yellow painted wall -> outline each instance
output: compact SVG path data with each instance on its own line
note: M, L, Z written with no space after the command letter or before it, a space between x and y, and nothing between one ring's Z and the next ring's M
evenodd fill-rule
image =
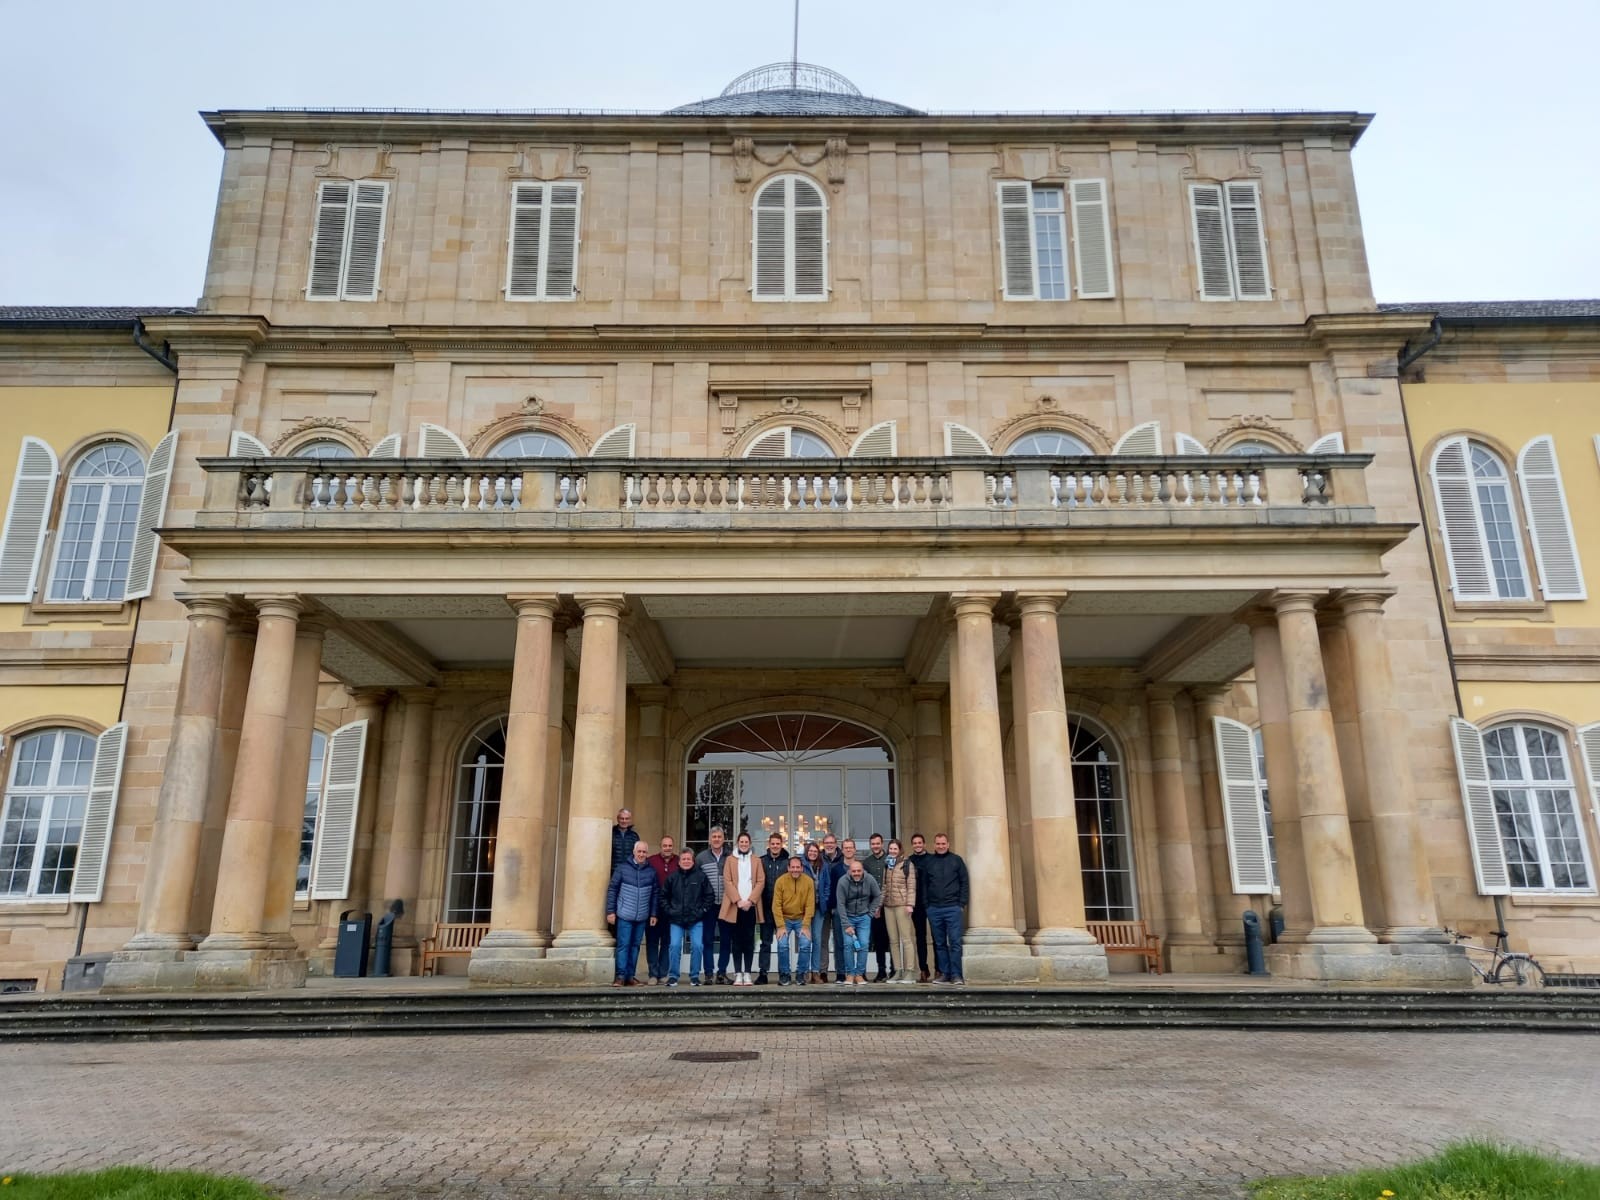
M42 686L0 688L0 730L9 730L25 722L53 716L67 716L97 723L105 728L118 720L122 689L116 686L96 686L74 685L58 687Z
M1425 502L1436 517L1428 468L1438 437L1453 433L1479 434L1508 453L1508 467L1515 471L1515 454L1534 437L1547 434L1553 438L1588 593L1588 601L1551 602L1548 618L1560 627L1600 627L1600 467L1594 438L1600 434L1600 383L1493 383L1477 384L1450 383L1405 385L1403 395L1418 457ZM1524 619L1475 617L1473 626L1527 624ZM1530 550L1526 552L1530 580L1537 595L1537 568ZM1442 554L1438 555L1442 581L1449 580Z
M1476 724L1505 713L1552 715L1580 726L1600 721L1600 682L1566 683L1562 682L1462 681L1461 686L1462 702L1467 718Z
M167 431L172 401L171 386L0 386L0 505L8 502L23 437L31 436L47 442L58 457L63 473L71 467L66 457L85 440L99 434L132 434L148 453ZM45 628L23 625L24 604L0 605L0 632L15 632ZM95 628L94 624L74 620L73 629ZM98 626L104 628L125 626L125 621ZM52 513L52 526L59 520L59 510Z

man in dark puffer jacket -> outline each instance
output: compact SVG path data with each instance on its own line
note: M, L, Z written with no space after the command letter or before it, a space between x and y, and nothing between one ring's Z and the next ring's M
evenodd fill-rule
M634 841L632 848L632 860L617 867L608 886L606 901L607 922L615 927L617 940L615 986L639 986L636 968L645 929L657 921L659 886L655 871L648 861L648 846L642 841Z

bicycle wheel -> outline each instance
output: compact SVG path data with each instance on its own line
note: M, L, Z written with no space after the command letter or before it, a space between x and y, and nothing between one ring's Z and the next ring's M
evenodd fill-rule
M1542 986L1544 982L1544 972L1536 961L1526 956L1508 956L1502 960L1496 968L1490 982L1497 984L1510 984L1516 986Z

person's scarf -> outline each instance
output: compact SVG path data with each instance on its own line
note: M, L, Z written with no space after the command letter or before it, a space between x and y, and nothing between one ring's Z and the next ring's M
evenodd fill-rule
M753 888L753 873L752 856L749 852L742 853L735 851L739 897L741 901L748 901L752 898Z

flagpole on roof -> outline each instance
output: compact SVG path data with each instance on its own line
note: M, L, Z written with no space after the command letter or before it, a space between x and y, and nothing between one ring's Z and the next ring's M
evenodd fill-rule
M798 32L800 0L795 0L794 6L793 37L791 61L791 90L797 90L798 62Z

